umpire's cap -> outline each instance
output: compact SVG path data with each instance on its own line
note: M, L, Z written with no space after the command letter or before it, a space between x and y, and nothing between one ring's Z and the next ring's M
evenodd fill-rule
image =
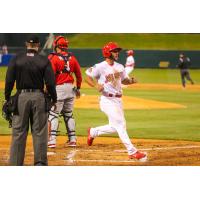
M29 35L26 41L28 43L33 43L31 44L36 43L40 43L39 37L37 36L38 35L32 34L30 35Z
M185 57L185 55L182 51L179 55L180 59L181 58Z

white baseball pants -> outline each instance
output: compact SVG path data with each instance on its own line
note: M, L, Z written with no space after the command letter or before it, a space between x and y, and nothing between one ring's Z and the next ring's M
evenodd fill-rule
M107 115L109 122L109 124L107 125L91 128L91 136L94 138L103 134L111 134L117 132L122 142L125 146L127 150L129 155L130 155L136 152L137 150L133 145L130 140L126 130L126 122L124 117L124 113L123 109L122 102L121 98L101 96L100 101L100 109Z
M134 68L132 67L125 67L125 71L128 76L131 72L132 72Z

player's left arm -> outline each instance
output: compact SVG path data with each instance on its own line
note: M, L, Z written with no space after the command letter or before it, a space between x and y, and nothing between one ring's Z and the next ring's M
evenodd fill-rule
M137 80L133 77L131 77L127 76L127 75L124 68L122 67L123 70L121 72L121 80L122 84L127 85L129 85L137 83Z
M80 98L80 90L82 82L82 75L80 66L76 58L74 57L73 56L74 67L74 71L76 79L76 86L75 93L77 98Z
M127 85L129 85L137 83L137 80L133 77L129 77L131 78L125 78L122 82L122 84Z

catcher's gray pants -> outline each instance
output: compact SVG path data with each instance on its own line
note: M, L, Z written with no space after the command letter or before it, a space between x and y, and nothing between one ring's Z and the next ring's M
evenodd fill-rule
M185 78L193 84L194 83L191 78L189 73L188 69L183 69L179 72L181 73L181 78L183 87L185 87L186 83Z
M49 120L51 123L51 131L50 135L56 137L56 134L58 130L58 123L59 125L58 118L60 113L62 113L65 122L66 130L67 128L67 132L69 139L69 141L74 141L76 140L75 129L75 121L73 117L73 113L74 101L74 97L73 97L62 100L58 100L56 104L56 109L52 108L49 115Z
M34 165L48 165L47 156L47 143L48 139L47 118L47 114L45 110L45 103L44 94L41 92L28 92L26 93L20 93L18 101L18 107L19 115L14 115L12 125L13 129L12 134L12 140L10 152L10 164L15 166L19 165L23 165L24 161L25 154L26 142L27 137L29 128L29 122L30 122L33 141L34 155Z

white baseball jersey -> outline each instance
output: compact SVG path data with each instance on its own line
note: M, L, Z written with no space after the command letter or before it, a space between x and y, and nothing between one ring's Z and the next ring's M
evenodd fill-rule
M124 66L116 62L111 66L105 61L102 62L97 64L87 70L86 69L86 74L91 77L97 79L98 83L104 86L104 88L103 92L104 92L115 95L118 94L122 94L122 90L121 83L125 78L129 78L128 77L125 72Z
M131 55L127 57L125 66L128 67L133 67L135 63L134 57Z

